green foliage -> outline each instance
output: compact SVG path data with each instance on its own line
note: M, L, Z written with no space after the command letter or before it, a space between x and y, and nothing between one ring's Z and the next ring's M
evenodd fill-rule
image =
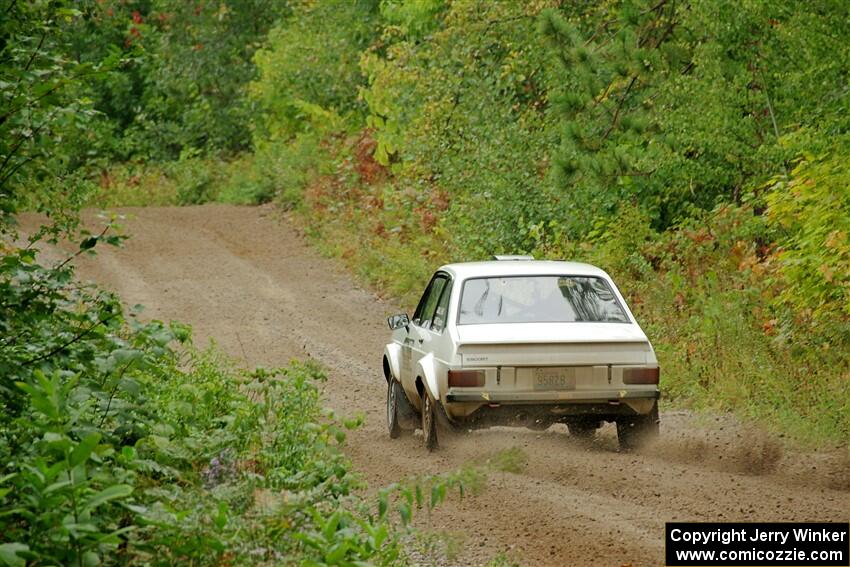
M500 552L488 563L488 567L519 567L519 563L510 559L504 552Z
M4 230L12 215L21 207L37 208L48 211L61 209L64 203L76 203L88 189L85 179L75 173L93 156L89 151L87 130L94 116L93 101L86 96L91 84L119 62L117 54L109 54L100 59L85 61L68 57L73 41L69 30L82 15L74 2L18 2L7 0L0 3L0 90L0 230Z
M424 43L405 35L399 35L392 25L386 29L382 44L363 58L363 70L369 77L369 88L363 92L371 112L366 124L375 130L377 161L385 165L392 163L396 187L411 187L405 206L410 213L419 213L429 229L441 224L452 229L452 240L464 255L479 258L489 256L494 250L513 251L527 249L528 241L515 231L516 223L553 215L554 197L543 182L546 145L554 141L545 126L544 49L533 22L539 6L507 3L453 2L440 17L441 26ZM444 218L438 223L429 217Z
M628 0L608 3L573 14L548 12L541 25L561 63L554 108L561 121L561 144L554 158L554 182L594 216L612 214L623 199L636 198L651 215L656 228L666 228L691 215L692 206L710 210L718 201L741 203L743 196L783 168L798 150L783 142L782 135L803 125L835 132L846 131L846 97L841 96L848 58L847 45L838 43L836 31L847 28L846 14L839 2L824 2L816 16L789 3L758 2L734 3L699 2L688 4ZM589 231L589 223L575 225L572 232L579 237Z
M850 177L846 165L849 154L844 144L835 153L824 157L808 156L797 163L789 175L776 179L765 197L769 223L785 235L778 239L779 247L773 258L779 265L779 284L776 303L782 307L783 329L799 349L804 345L818 349L823 357L824 350L846 346L850 340Z
M285 140L321 122L325 114L344 116L359 109L357 91L362 82L358 68L360 53L374 37L376 2L368 0L332 0L318 3L303 1L296 4L292 16L284 19L269 32L268 46L256 53L255 60L260 78L251 85L251 98L262 113L262 119L255 122L259 139Z
M310 167L317 167L323 156L315 136L300 134L298 143L282 144L269 143L253 154L246 154L227 160L216 157L186 157L176 161L139 164L128 163L115 165L102 172L98 188L88 202L100 207L190 205L217 201L225 203L252 205L268 202L277 196L281 203L299 204L304 189L312 174Z
M5 539L19 544L21 557L42 562L92 564L106 553L113 553L133 528L121 506L133 493L135 474L123 446L130 449L156 415L144 403L144 388L155 388L154 369L171 364L167 343L187 335L183 328L155 323L126 325L121 305L115 296L74 283L67 259L50 269L37 264L34 240L27 248L4 250L0 273L3 343L0 351L2 418L0 425L0 452L4 466L0 521ZM106 234L110 224L99 235L85 235L77 254L90 252L99 242L116 243L118 237Z
M252 59L271 26L280 18L289 14L289 3L276 0L241 0L225 2L194 3L177 0L157 0L145 11L136 12L138 34L150 34L144 40L148 52L142 64L143 83L140 94L134 102L142 107L135 111L126 133L127 156L160 159L176 158L188 150L234 153L246 149L250 142L249 123L254 110L244 97L246 86L257 75Z
M320 166L328 161L326 150L320 143L320 137L314 132L298 133L292 140L285 143L272 140L256 140L255 163L253 169L261 175L258 185L264 188L256 192L262 196L261 201L271 200L276 197L277 202L287 208L292 208L301 204L303 195L310 181L318 175Z
M827 347L812 348L807 342L823 336L823 330L806 329L796 324L785 327L777 319L776 292L784 266L761 246L773 232L770 221L746 207L722 206L662 235L652 230L649 215L634 207L625 207L592 241L537 251L545 257L568 256L604 266L614 276L639 321L653 341L662 370L662 386L668 400L714 411L733 411L809 441L846 440L850 434L847 410L850 394L845 356L837 353L846 336L826 339ZM800 343L785 333L802 333Z
M380 15L389 26L397 26L404 35L416 39L422 39L439 27L438 15L446 8L447 2L443 0L382 0L380 4Z
M0 3L0 52L0 210L5 216L22 207L55 210L77 205L92 189L94 176L112 160L166 160L210 154L232 155L249 147L254 107L245 95L247 86L257 73L252 58L273 23L290 12L288 3L275 0L238 0L229 2L199 3L165 0L102 1L98 0L18 2L9 0Z

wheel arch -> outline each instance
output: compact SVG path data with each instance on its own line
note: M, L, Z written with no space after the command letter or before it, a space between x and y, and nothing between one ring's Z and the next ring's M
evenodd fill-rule
M382 364L385 379L388 381L392 378L400 381L400 376L399 369L401 349L400 345L392 343L385 346Z
M419 390L421 385L435 401L441 400L437 375L436 363L433 354L428 354L419 361L417 365L416 376L416 380L417 390ZM419 391L421 397L424 392Z

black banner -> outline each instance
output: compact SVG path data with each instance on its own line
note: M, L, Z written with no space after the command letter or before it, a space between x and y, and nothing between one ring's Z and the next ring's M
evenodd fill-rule
M665 537L666 548L665 557L667 567L695 567L708 566L761 567L788 566L819 567L847 567L850 563L850 524L846 523L667 523Z

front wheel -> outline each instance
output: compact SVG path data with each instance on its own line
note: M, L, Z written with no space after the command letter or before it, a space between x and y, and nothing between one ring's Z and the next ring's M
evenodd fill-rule
M659 436L659 418L658 405L657 401L650 412L646 414L618 418L616 421L617 432L620 448L625 451L630 451L638 449Z
M426 447L429 451L433 451L438 447L436 417L436 409L435 402L427 392L425 392L422 399L422 409L421 413L422 427Z

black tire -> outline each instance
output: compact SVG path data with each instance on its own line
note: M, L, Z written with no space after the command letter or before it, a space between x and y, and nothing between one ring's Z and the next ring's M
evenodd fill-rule
M426 448L430 451L434 451L438 447L437 426L436 403L427 392L424 392L422 399L422 406L421 417L423 434Z
M646 414L618 418L616 421L618 439L621 450L626 451L631 451L639 449L647 443L659 436L659 417L657 401L650 412Z
M575 421L571 421L567 423L570 435L579 439L586 440L592 439L600 425L599 421L580 420Z
M387 423L389 436L393 439L397 438L401 435L402 429L399 420L398 395L405 396L398 382L390 378L388 382L386 410L387 408Z

